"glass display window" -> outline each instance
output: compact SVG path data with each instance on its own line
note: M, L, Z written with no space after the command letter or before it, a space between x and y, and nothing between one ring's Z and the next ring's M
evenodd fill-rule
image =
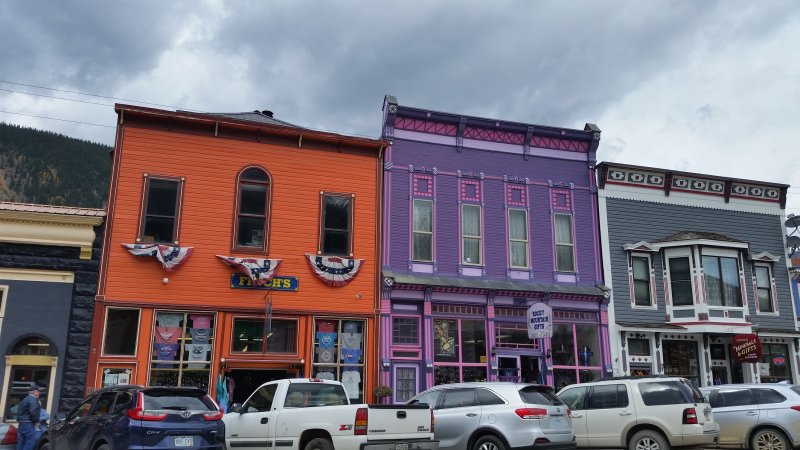
M314 318L313 360L311 377L317 378L341 381L349 398L352 403L362 402L364 398L363 388L364 384L364 366L365 362L364 339L366 328L366 321L357 319L319 318Z
M487 348L485 325L485 320L461 319L434 319L433 323L434 349L434 383L438 385L455 382L487 381Z
M157 311L155 315L149 385L176 386L195 386L208 391L213 353L214 327L216 317L213 313L203 312L168 311Z
M553 335L551 339L551 349L550 356L553 362L554 387L558 389L570 384L589 382L600 380L602 367L602 353L600 348L599 329L598 325L556 323L553 327Z

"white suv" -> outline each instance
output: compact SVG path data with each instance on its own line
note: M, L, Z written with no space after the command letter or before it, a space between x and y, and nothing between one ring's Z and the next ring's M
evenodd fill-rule
M631 450L668 450L672 447L693 447L714 446L718 441L720 433L719 425L714 421L712 409L697 388L687 378L654 376L650 377L624 377L589 383L570 385L563 388L557 395L572 409L573 426L578 447L622 447Z

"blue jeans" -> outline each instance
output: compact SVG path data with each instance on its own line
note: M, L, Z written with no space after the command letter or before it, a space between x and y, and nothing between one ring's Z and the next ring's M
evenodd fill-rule
M36 434L32 423L28 422L22 422L18 423L17 430L18 437L17 450L32 450L35 444L35 440Z

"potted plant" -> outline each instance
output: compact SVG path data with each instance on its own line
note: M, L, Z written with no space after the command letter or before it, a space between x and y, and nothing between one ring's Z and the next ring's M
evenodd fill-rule
M392 396L393 392L392 388L388 386L384 385L379 385L373 390L373 394L376 398L379 403L384 403L384 399Z

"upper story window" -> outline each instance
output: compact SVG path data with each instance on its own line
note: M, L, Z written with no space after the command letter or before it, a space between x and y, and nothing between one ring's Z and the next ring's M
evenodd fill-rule
M482 236L481 209L480 205L463 204L461 208L461 227L462 249L462 263L466 265L482 265Z
M554 219L556 258L556 269L561 272L575 272L574 246L572 222L572 216L568 214L555 214Z
M152 177L145 174L145 182L138 240L140 242L147 242L164 243L172 245L178 242L178 233L179 215L183 184L183 179L173 178Z
M682 256L668 258L668 263L670 286L670 292L673 306L686 306L693 305L694 299L692 291L691 269L690 256Z
M414 199L413 202L413 237L412 260L417 261L429 262L433 261L433 202L429 200Z
M651 264L649 256L641 255L633 255L631 258L631 266L633 285L633 304L636 306L644 306L648 307L653 305L651 286Z
M707 303L711 306L742 307L742 295L739 276L738 259L734 257L726 257L710 255L703 255L702 259L705 281Z
M511 268L528 268L528 236L527 211L524 209L508 209L509 262Z
M353 206L354 195L330 194L321 192L321 218L319 251L323 254L329 255L352 256Z
M771 270L769 266L760 264L754 265L758 306L758 311L764 313L770 313L775 312L772 291L771 274Z
M236 240L236 249L247 250L266 251L267 247L268 233L270 190L270 180L267 172L259 168L248 168L239 174L237 193Z

